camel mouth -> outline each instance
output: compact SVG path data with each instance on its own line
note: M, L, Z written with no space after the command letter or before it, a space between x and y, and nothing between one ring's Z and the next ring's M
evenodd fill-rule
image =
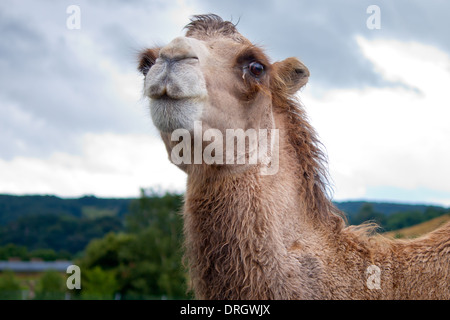
M155 100L159 100L161 104L162 103L166 103L169 105L176 101L184 100L185 99L189 99L189 97L183 97L171 96L166 93L162 94L164 95L155 96L155 95L149 97L150 99Z
M163 101L165 101L180 100L184 98L176 97L169 96L167 93L163 95L158 98L159 99Z
M152 100L158 100L160 104L161 103L167 103L169 106L174 103L189 100L198 100L202 98L202 96L200 95L186 95L182 96L180 95L168 94L167 92L161 95L151 95L148 97Z

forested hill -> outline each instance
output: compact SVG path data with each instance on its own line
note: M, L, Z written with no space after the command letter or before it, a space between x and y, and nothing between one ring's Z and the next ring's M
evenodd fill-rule
M68 215L76 217L85 217L92 218L102 216L112 216L121 217L128 212L129 204L134 199L116 199L98 198L94 196L87 196L79 198L67 199L61 198L51 195L32 195L26 196L0 195L0 225L4 225L26 215L42 215L40 214Z
M431 208L440 209L446 209L444 207L422 204L411 204L399 203L379 202L357 201L345 201L343 202L335 202L335 204L339 209L347 214L347 216L352 217L360 212L361 208L365 205L369 204L373 206L373 210L382 214L388 216L394 213L404 212L411 211L417 211L422 213Z
M133 198L98 198L94 196L86 196L79 198L62 198L51 195L34 195L26 196L0 195L0 225L5 225L9 222L17 220L19 217L27 215L38 215L43 214L70 215L76 217L82 217L93 218L105 216L123 217L128 211ZM364 206L370 205L374 212L389 216L395 213L404 212L418 212L423 213L430 209L445 210L446 208L421 204L408 204L377 202L355 201L348 201L344 202L335 202L336 206L341 210L346 213L350 220L359 213Z
M28 255L27 251L32 252L32 256L44 258L65 258L82 251L92 239L100 238L110 232L118 232L124 229L124 216L128 213L130 205L133 199L106 199L90 196L74 199L65 199L54 196L22 196L0 195L0 260L5 259L11 256L27 259Z

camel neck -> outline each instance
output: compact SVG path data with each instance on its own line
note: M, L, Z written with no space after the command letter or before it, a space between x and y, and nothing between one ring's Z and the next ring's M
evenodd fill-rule
M200 298L223 299L275 299L298 298L298 288L294 289L289 287L290 277L298 279L306 275L298 275L295 266L299 263L287 256L287 250L296 246L299 233L305 238L314 239L312 221L305 215L296 180L286 176L289 168L284 167L285 162L281 161L279 174L272 176L261 176L256 168L236 175L189 175L184 214L187 257L190 265L191 278L196 292Z

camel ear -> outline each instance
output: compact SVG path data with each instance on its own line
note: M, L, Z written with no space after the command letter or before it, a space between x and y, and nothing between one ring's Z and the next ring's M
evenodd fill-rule
M146 49L140 53L138 58L139 62L138 66L138 70L145 75L147 74L149 70L154 64L156 60L159 55L159 49Z
M274 84L278 89L285 90L289 94L293 94L296 92L307 83L310 74L308 68L301 62L296 58L291 57L279 62L274 62L273 67L275 73L273 78Z

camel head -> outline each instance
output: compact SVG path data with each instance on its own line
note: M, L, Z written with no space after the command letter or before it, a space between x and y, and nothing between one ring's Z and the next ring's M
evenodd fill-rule
M215 15L196 15L186 27L187 31L185 36L175 38L165 46L146 49L139 55L139 69L145 77L144 86L144 93L149 99L153 123L160 132L170 156L174 149L179 143L180 133L174 138L173 133L180 129L193 135L198 129L203 140L200 145L203 152L211 141L218 142L216 137L212 138L211 132L221 133L224 145L227 138L227 130L242 130L248 133L250 128L258 132L262 129L270 130L277 127L274 117L277 99L286 99L306 84L309 76L309 70L296 58L290 58L272 64L264 52L239 33L234 24ZM216 144L212 154L215 157L226 157L225 152L220 153L220 145ZM190 167L185 162L176 164L186 171ZM194 150L190 146L182 152ZM251 147L246 149L246 153L251 152ZM189 140L190 145L194 146L194 142ZM187 159L193 160L193 155Z

